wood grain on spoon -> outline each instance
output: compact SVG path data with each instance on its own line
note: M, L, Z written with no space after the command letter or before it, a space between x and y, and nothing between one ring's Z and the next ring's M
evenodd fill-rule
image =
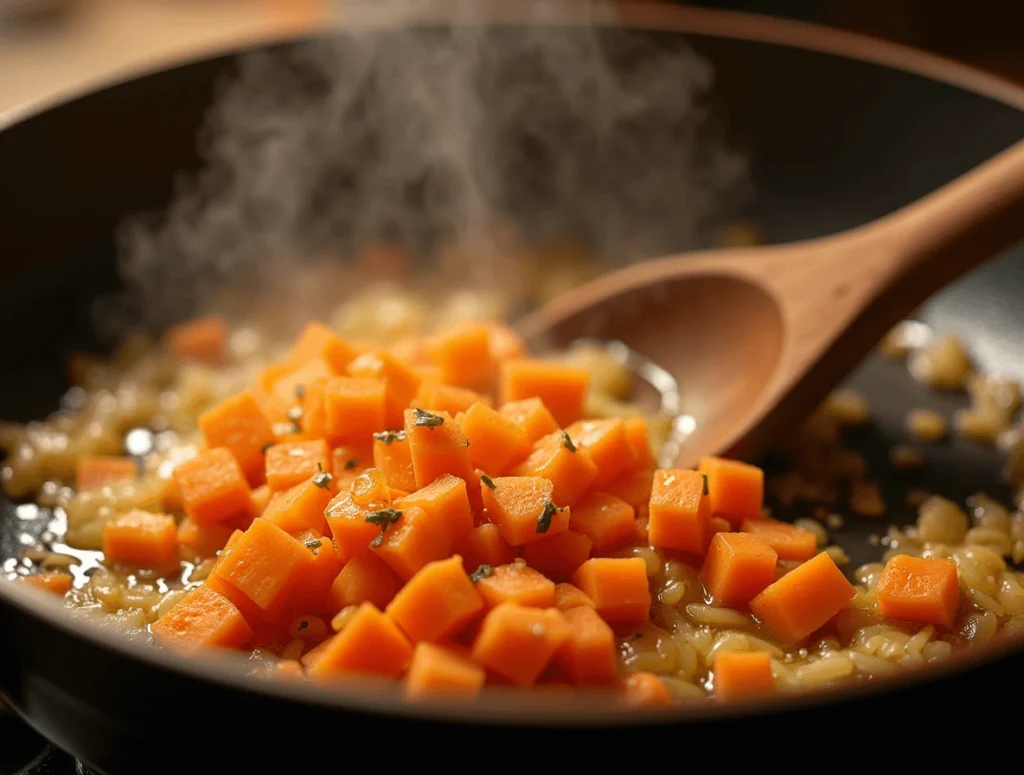
M680 383L684 412L696 419L696 429L682 445L675 464L688 468L703 454L720 453L751 459L788 431L856 366L889 329L950 281L1024 239L1024 144L1023 140L940 190L877 221L831 236L786 245L706 251L647 261L609 274L567 293L522 320L519 328L529 341L563 345L581 336L619 340L669 370Z

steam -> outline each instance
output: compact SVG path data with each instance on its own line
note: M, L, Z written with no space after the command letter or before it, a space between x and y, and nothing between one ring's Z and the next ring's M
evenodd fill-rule
M520 254L507 229L530 245L570 236L610 262L618 263L703 245L747 189L744 159L724 144L705 99L712 84L712 70L677 38L604 28L612 12L601 3L571 3L574 14L589 24L537 24L490 27L480 23L480 0L448 2L448 23L423 26L402 23L422 13L424 0L368 0L344 5L346 30L283 52L248 54L212 109L202 136L204 171L181 184L175 200L160 218L137 218L125 224L121 236L120 266L128 293L103 305L99 315L109 331L131 322L157 327L214 306L218 289L233 285L268 292L281 303L307 308L295 268L316 261L345 262L381 238L402 245L424 262L436 262L438 279L459 285L492 284L513 288ZM517 0L517 20L555 18L571 4ZM473 249L442 253L453 240L467 242ZM351 287L319 288L338 301Z

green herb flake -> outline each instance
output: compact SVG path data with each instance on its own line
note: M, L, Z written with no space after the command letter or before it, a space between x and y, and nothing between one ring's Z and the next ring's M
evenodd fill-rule
M496 485L492 478L485 474L482 474L480 478L482 483L486 486L491 489L496 489Z
M702 474L703 482L703 495L708 497L709 493L709 488L708 477L706 474Z
M333 480L333 474L323 471L321 463L317 462L317 467L318 473L313 476L312 481L314 485L323 489L330 490Z
M566 430L561 430L561 433L563 441L563 445L569 452L573 453L577 453L577 448L569 435Z
M563 510L557 507L548 499L545 503L543 511L537 519L536 533L546 533L550 528L553 517Z
M373 434L373 438L380 441L386 445L390 445L393 441L405 441L406 436L404 429L399 431L386 431Z
M313 539L305 542L304 546L309 549L310 549L314 556L317 556L322 544L321 539Z
M301 631L307 628L309 625L308 621L304 620L302 620L299 624L297 628L297 631Z
M345 464L345 470L349 470L353 469L359 465L358 460L354 458L348 460Z
M402 516L402 512L393 508L388 508L368 514L365 518L365 522L381 527L381 533L371 542L370 546L377 547L381 546L386 531L388 527L398 521Z
M417 408L413 410L414 418L414 425L420 427L435 428L441 426L444 422L444 418L439 415L428 412Z
M261 447L261 454L266 455L267 451L273 446L274 446L274 442L265 442Z
M494 573L494 569L491 565L481 564L469 577L474 584L490 576Z
M297 399L301 401L304 398L306 390L305 385L298 382L294 387L294 394Z

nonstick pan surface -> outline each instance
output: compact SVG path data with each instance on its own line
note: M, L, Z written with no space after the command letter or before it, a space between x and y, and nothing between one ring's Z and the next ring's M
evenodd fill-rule
M526 725L530 742L590 736L596 744L572 749L608 752L594 727L628 724L631 747L673 734L664 725L688 725L706 736L728 719L730 736L770 733L795 724L862 724L867 713L903 714L939 703L995 700L1024 676L1024 656L1014 654L925 681L923 675L890 685L882 694L850 692L753 709L702 708L654 719L639 714L621 717L600 708L578 709L587 726L567 729L565 711L484 705L472 712L403 710L387 692L341 693L333 697L293 687L253 687L215 664L188 663L67 624L57 605L0 584L0 692L40 732L110 775L138 772L270 771L271 762L306 766L331 749L338 752L368 745L398 761L422 761L471 734L476 743L500 735L503 723ZM772 242L817 236L876 218L932 190L1024 136L1024 94L995 80L976 80L989 96L881 65L775 42L756 42L724 30L771 31L810 41L795 25L743 21L726 13L691 16L666 8L656 18L670 26L694 24L702 32L686 38L716 69L716 93L735 139L750 149L758 198L749 213ZM1 416L22 421L51 412L63 388L67 354L97 344L89 323L89 300L115 286L113 230L124 214L165 204L176 172L196 167L195 137L218 78L232 70L235 58L227 56L148 76L58 106L0 131L0 199L4 204L4 249L0 254L0 310ZM1024 379L1024 304L1024 253L999 258L937 297L922 310L923 320L962 335L982 366ZM849 380L872 401L874 424L851 439L892 503L891 522L908 523L913 515L901 506L908 481L891 474L885 449L903 438L902 421L909 408L927 406L949 414L963 400L929 394L909 379L904 366L870 358ZM927 467L912 484L960 500L980 489L1006 500L994 451L955 439L926 449ZM0 502L0 559L15 555L24 547L22 535L43 531L47 519L21 520L10 502ZM880 525L850 519L835 536L857 565L878 555L867 539ZM900 49L858 42L869 59L901 60ZM855 39L818 32L813 46L825 48ZM429 750L387 743L432 735ZM964 75L966 69L925 65L927 72Z

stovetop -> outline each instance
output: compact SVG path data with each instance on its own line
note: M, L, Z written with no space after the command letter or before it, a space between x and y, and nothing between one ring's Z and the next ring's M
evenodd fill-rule
M0 775L97 775L93 771L77 762L74 758L51 745L22 722L7 711L0 705L0 766Z

